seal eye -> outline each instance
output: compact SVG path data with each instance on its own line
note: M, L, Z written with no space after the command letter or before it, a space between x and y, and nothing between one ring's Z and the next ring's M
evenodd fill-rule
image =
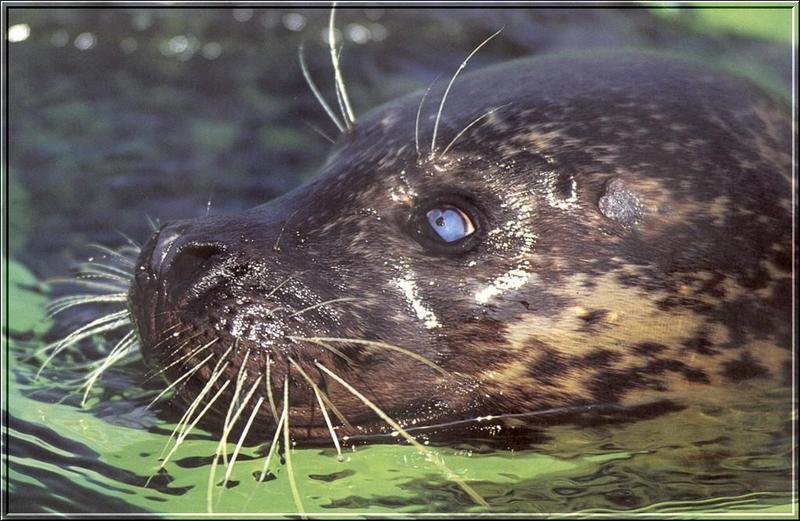
M448 243L452 243L470 235L475 232L475 227L468 215L460 209L453 207L445 206L429 210L426 215L431 227L438 235L443 240Z
M456 255L465 253L473 249L480 242L482 214L469 196L460 194L449 193L435 196L419 202L409 218L409 231L416 241L431 253L439 255Z

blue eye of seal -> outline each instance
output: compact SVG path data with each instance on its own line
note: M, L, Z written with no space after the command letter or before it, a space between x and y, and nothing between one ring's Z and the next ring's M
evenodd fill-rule
M457 256L465 254L473 250L482 242L485 216L473 195L457 192L434 194L418 202L408 216L407 229L409 233L429 254L439 256Z
M426 214L427 219L431 227L441 239L447 243L451 243L467 237L475 232L475 227L468 215L460 209L450 206L442 206L442 207L430 209Z

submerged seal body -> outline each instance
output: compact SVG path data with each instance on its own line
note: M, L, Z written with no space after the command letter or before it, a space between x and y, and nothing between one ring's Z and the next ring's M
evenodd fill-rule
M407 97L372 111L342 134L320 176L302 188L244 213L173 222L162 227L142 249L128 302L148 361L161 370L187 403L210 403L208 416L228 423L235 403L263 431L273 430L286 396L294 438L327 437L323 402L340 434L378 432L389 428L375 408L405 426L504 414L592 405L637 406L654 402L679 404L708 390L754 381L779 382L788 375L791 350L792 192L790 111L750 82L676 58L643 52L523 59L457 78L444 104L445 85Z

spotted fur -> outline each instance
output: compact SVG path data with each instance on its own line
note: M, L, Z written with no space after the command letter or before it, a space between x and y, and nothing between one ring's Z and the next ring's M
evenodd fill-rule
M612 53L579 57L554 57L517 61L458 78L441 115L439 151L457 135L447 153L427 150L444 84L432 88L420 113L420 154L415 147L415 119L421 92L392 102L364 116L342 134L319 178L299 190L239 215L210 217L167 224L152 238L140 257L130 303L147 358L157 366L203 342L220 339L210 348L216 355L178 390L190 403L210 376L223 353L232 346L229 367L214 389L246 371L246 383L265 377L265 356L271 361L271 381L254 395L265 397L270 384L278 397L287 378L292 397L289 412L297 436L325 436L323 419L309 383L290 367L294 359L346 417L349 427L339 420L340 433L356 434L383 428L372 409L318 369L317 362L327 366L404 425L586 405L641 406L697 399L706 389L734 390L755 381L777 386L791 354L792 195L790 109L745 80L675 58L643 53ZM470 198L482 213L482 240L475 250L456 256L433 255L407 233L408 218L421 200L456 192ZM337 342L334 351L304 338L355 339L375 343ZM276 418L264 407L255 423L268 431ZM179 364L165 373L172 382L186 372ZM377 346L377 342L399 347L419 357ZM231 384L226 402L240 399Z

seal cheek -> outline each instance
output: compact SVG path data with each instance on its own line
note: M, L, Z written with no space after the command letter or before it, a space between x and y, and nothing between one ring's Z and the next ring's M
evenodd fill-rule
M420 297L416 281L412 275L407 274L402 278L396 278L391 280L391 284L400 290L418 318L423 324L426 329L436 329L442 327L436 315L424 301Z

